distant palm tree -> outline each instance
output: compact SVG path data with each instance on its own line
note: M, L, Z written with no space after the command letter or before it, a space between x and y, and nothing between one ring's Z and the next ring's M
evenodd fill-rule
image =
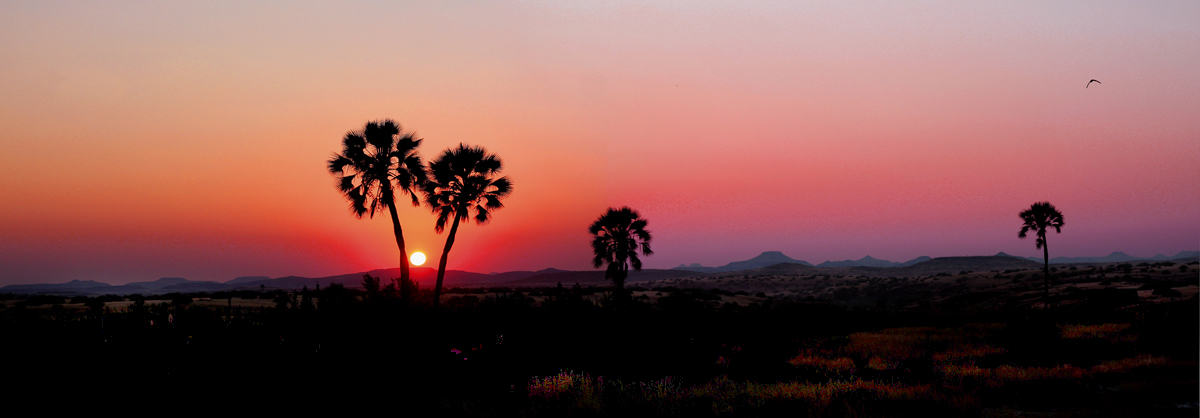
M401 280L409 280L409 262L402 231L395 206L395 194L408 194L414 207L420 204L416 191L426 182L426 172L421 158L416 150L422 141L411 132L401 134L401 127L390 119L379 122L368 122L362 131L349 131L343 139L343 152L334 154L328 162L328 171L336 177L336 188L350 200L350 210L358 219L368 214L372 219L377 210L385 208L389 211L400 256Z
M496 177L502 169L501 160L481 147L471 147L461 143L457 148L447 149L429 165L430 179L423 187L426 203L437 216L435 231L439 233L443 232L448 221L452 222L445 246L440 259L434 295L434 307L438 307L449 252L453 245L460 220L467 219L473 211L476 223L482 225L490 220L491 211L502 208L501 199L512 193L512 185L508 177Z
M622 290L630 266L639 271L643 265L637 253L640 247L642 254L647 256L654 254L650 248L651 234L646 228L648 222L635 211L627 207L618 209L610 208L589 226L589 234L593 236L592 245L594 255L593 264L596 269L608 262L605 278L612 280L618 291Z
M1062 213L1048 202L1036 202L1028 209L1019 214L1024 223L1019 233L1019 238L1025 238L1029 231L1036 231L1036 247L1044 250L1044 303L1048 308L1049 300L1049 259L1046 233L1049 228L1054 228L1056 233L1061 233L1061 228L1064 224Z

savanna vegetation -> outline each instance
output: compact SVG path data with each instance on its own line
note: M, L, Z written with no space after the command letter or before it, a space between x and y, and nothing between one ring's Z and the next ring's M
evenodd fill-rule
M1197 299L1193 297L1113 308L1095 305L1059 303L1047 310L1037 306L976 308L934 303L921 306L862 306L829 300L806 301L693 288L625 288L633 294L658 293L655 299L613 297L616 288L555 287L528 289L451 289L442 307L433 309L431 288L378 287L379 278L365 277L364 290L330 286L294 292L244 292L138 297L95 303L95 298L45 301L56 305L6 303L0 317L6 336L7 375L35 385L58 385L66 376L86 376L141 393L185 391L211 397L248 393L276 401L300 393L323 397L387 398L412 410L456 416L882 416L1064 414L1190 415L1197 391ZM723 302L728 298L742 298L749 303Z
M399 253L400 278L363 277L360 286L329 285L310 289L126 296L1 295L0 316L5 378L23 393L93 394L199 402L246 400L260 405L321 406L423 416L970 416L1064 415L1196 416L1200 343L1195 263L1086 265L1026 270L935 272L921 277L882 277L870 269L827 270L857 274L815 274L777 270L633 283L626 281L652 253L649 222L630 207L608 209L589 226L594 268L604 268L611 287L563 286L515 288L442 288L448 258L463 220L487 224L514 188L497 155L467 144L446 150L426 166L417 150L422 140L388 120L348 133L326 167L357 218L388 209ZM435 283L422 285L411 280L396 200L425 205L436 215L435 231L447 233ZM1062 213L1043 201L1022 212L1021 238L1033 231L1048 260L1046 231L1062 229Z

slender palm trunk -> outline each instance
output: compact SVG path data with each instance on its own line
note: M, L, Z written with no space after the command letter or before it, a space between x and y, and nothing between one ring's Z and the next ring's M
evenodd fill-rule
M388 206L392 222L397 244L400 254L401 283L405 283L410 279L409 262L405 247L405 244L400 223L399 224L398 215L393 201Z
M454 215L454 220L451 228L442 254L440 259L438 273L435 288L433 305L436 310L440 303L440 298L444 275L446 270L446 266L448 258L448 254L452 247L454 242L457 229L459 225L460 217L457 212Z
M618 267L612 278L614 286L616 292L620 292L623 288L624 282L627 276L626 269L626 265L623 261Z
M1044 301L1045 309L1049 309L1049 295L1048 291L1049 287L1049 271L1048 260L1049 262L1048 253L1048 245L1047 240L1043 236L1042 241L1044 253Z

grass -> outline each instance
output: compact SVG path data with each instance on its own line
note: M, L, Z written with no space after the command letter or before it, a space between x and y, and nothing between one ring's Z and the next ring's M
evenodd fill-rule
M629 383L570 371L530 380L527 390L533 410L584 411L594 414L625 413L648 410L654 414L687 416L692 414L744 416L770 415L782 411L806 411L810 416L887 415L906 410L905 406L955 415L1021 415L1047 407L1041 399L1054 388L1065 388L1060 401L1087 416L1105 411L1089 407L1089 402L1113 403L1105 389L1095 389L1116 381L1132 392L1156 387L1153 376L1184 376L1196 370L1198 362L1174 360L1163 355L1143 354L1106 359L1090 367L1065 363L1044 365L1012 353L1027 348L1003 346L1011 336L1002 322L949 327L900 327L811 341L781 367L790 367L805 377L773 382L736 379L726 374L688 385L670 377L659 380ZM1061 324L1055 340L1080 342L1096 346L1129 345L1137 339L1129 323ZM932 373L926 375L905 366L928 364ZM1190 385L1196 385L1195 376L1190 376Z

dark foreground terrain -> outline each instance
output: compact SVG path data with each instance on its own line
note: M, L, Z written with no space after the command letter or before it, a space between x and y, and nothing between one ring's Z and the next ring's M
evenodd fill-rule
M965 303L943 289L967 283L952 277L933 291L913 291L911 297L928 296L911 303L834 298L838 288L857 286L853 294L869 294L888 280L797 277L799 284L844 280L832 290L800 290L794 298L757 296L744 291L678 287L640 288L625 298L598 288L551 287L514 291L458 289L434 312L427 291L405 296L384 290L370 293L334 286L308 292L251 292L165 295L162 300L8 295L0 314L3 370L10 405L32 404L51 409L66 405L119 410L141 405L276 413L293 410L470 416L1197 416L1200 333L1198 298L1177 291L1152 294L1166 275L1150 271L1155 283L1141 297L1085 290L1054 292L1050 309L1042 309L1035 290L1014 273L987 273L987 280L963 294L987 291L986 303ZM1119 280L1138 281L1137 276L1119 272ZM899 289L916 285L893 279Z

